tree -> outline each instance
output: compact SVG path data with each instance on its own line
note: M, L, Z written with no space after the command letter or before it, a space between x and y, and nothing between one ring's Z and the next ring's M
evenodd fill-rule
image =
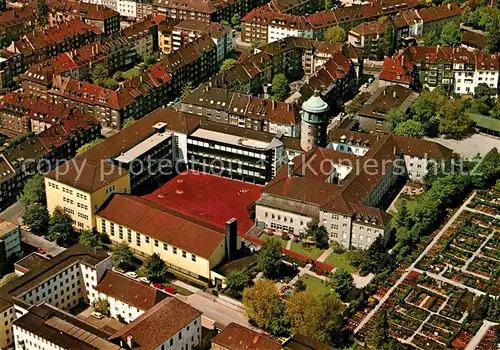
M45 0L38 0L37 3L37 15L36 13L38 26L42 28L46 26L48 23L48 14L49 10L48 6L45 2Z
M226 285L225 294L233 298L240 299L245 288L252 286L252 280L250 275L247 270L233 270L229 272L226 278Z
M123 128L126 128L134 124L137 121L132 117L130 117L126 119L123 124Z
M460 139L464 137L470 133L473 124L468 115L463 109L462 100L449 100L446 104L441 116L439 126L439 132L445 135L450 138Z
M240 25L241 15L237 13L235 13L231 18L231 23L233 27L238 28Z
M94 66L94 67L92 71L91 76L92 83L98 85L103 86L104 82L109 78L109 71L107 65L103 63L99 63Z
M367 338L367 344L371 346L375 349L379 349L389 342L390 337L389 334L389 326L387 318L387 310L383 306L380 310L375 324Z
M346 297L347 293L354 287L354 281L352 275L346 270L342 268L337 268L334 272L330 277L328 284L342 299Z
M104 315L109 315L110 313L110 305L107 299L103 299L99 298L95 300L94 300L93 304L94 310Z
M274 278L279 275L282 262L281 251L281 246L280 239L276 237L272 237L264 242L258 254L257 264L258 268L263 272L265 278Z
M425 33L423 37L425 46L435 46L439 44L439 39L435 31L430 31L426 33Z
M39 174L35 174L35 175L27 180L24 186L23 193L20 195L19 200L25 209L27 207L30 205L37 204L45 204L45 189L43 176Z
M385 244L383 236L378 236L375 240L366 250L358 249L352 249L348 251L348 259L353 266L357 267L362 274L375 273L382 271L385 265L387 258L387 253L385 248Z
M495 181L500 177L500 155L497 149L493 148L483 157L475 167L472 172L472 180L474 187L479 188L487 188Z
M153 281L161 280L164 276L167 270L166 264L165 263L156 252L146 261L145 267L146 271L146 274L149 279Z
M406 113L401 110L397 108L393 108L388 111L386 120L390 129L393 130L400 124L404 122L409 118L406 114Z
M321 225L319 225L317 220L314 220L307 224L307 235L313 237L316 243L316 246L321 249L325 249L328 247L329 243L328 233L325 227Z
M395 220L397 227L402 227L409 228L411 225L411 221L410 214L407 207L407 201L403 199L396 215Z
M47 209L45 206L38 204L31 204L25 208L23 216L23 223L29 226L32 232L38 235L42 235L46 233L48 229L49 223L49 214Z
M83 153L88 150L94 147L99 144L105 140L104 138L98 138L100 139L96 139L83 145L79 148L78 149L76 153L79 154Z
M445 24L443 28L440 36L440 40L443 46L456 46L460 45L462 39L461 38L461 34L459 26L455 23L455 22L451 21L446 24Z
M356 114L362 107L371 96L370 92L364 91L356 96L350 103L346 105L344 110L347 115L351 115L352 116Z
M330 27L325 31L324 36L324 41L333 41L339 43L343 43L346 41L347 37L346 33L344 29L338 26L333 26L335 27Z
M116 79L112 78L107 78L103 80L99 85L107 89L114 90L118 89L119 84L118 83Z
M130 248L127 243L123 242L113 249L113 266L117 267L120 266L131 266L134 260L134 256Z
M156 63L158 58L158 57L157 53L146 53L142 58L143 63L147 66L150 66Z
M233 58L228 58L223 61L220 68L220 71L227 71L234 67L236 63L236 60L232 59Z
M332 7L332 0L323 0L324 10L330 10Z
M91 230L83 230L80 235L79 239L79 243L80 243L91 248L101 249L102 245L99 233L95 232Z
M280 298L279 293L273 281L265 279L258 279L253 287L247 288L243 291L243 295L242 302L244 306L247 317L253 321L259 328L268 329L274 316L279 313L280 306L282 302Z
M74 234L74 230L72 224L72 220L69 214L65 213L62 208L56 207L49 221L49 229L48 234L51 240L56 242L57 244L65 246L70 244Z
M424 126L420 122L413 120L408 120L399 124L395 127L394 132L397 135L418 138L425 136L425 130Z
M293 285L294 288L296 292L299 292L306 291L307 287L307 286L304 281L299 279Z
M289 83L285 75L281 73L274 76L272 82L272 98L278 100L278 101L282 101L289 96L290 90Z
M493 94L491 89L487 83L479 83L474 90L474 98L477 99L491 100L491 95Z
M335 293L330 291L323 290L313 294L306 292L300 292L292 294L287 300L286 305L285 314L290 321L292 332L299 333L312 338L318 341L331 344L338 335L341 329L344 306Z
M386 56L392 56L395 49L395 28L389 20L387 26L385 30L382 38L377 45L377 49L376 53L377 59L382 60Z
M183 86L181 93L182 98L184 98L190 94L193 89L193 83L190 81Z

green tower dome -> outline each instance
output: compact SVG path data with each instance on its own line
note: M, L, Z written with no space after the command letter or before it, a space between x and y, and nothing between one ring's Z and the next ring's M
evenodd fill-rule
M302 109L307 112L313 114L321 114L326 112L329 108L328 104L324 101L321 98L318 90L315 90L314 95L312 96L306 101L302 104Z

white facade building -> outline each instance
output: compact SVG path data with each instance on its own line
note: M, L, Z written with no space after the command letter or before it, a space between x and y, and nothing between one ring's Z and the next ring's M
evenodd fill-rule
M120 13L120 16L124 17L137 18L137 4L135 1L129 0L116 0L117 2L117 6L116 11Z
M274 42L287 37L297 37L308 38L312 39L314 36L314 32L312 28L303 28L301 29L287 26L283 26L276 23L270 23L267 29L268 31L268 43Z

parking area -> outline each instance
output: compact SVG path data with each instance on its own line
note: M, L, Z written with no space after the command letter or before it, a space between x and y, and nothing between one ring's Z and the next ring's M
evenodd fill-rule
M91 324L101 329L106 332L110 333L114 333L120 329L125 325L121 324L118 320L110 317L105 317L101 319L98 319L92 316L91 315L93 309L90 305L76 316L82 319Z

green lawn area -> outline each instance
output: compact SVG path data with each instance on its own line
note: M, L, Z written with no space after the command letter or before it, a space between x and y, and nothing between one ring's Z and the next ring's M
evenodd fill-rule
M323 289L327 289L325 282L320 279L314 277L307 274L303 274L299 279L305 283L307 287L307 292L315 293L319 290Z
M301 254L314 260L316 260L324 251L324 250L317 248L313 245L305 247L302 244L302 242L293 242L291 248L291 250L297 253Z
M264 241L266 241L274 237L280 241L281 245L282 248L286 248L287 244L288 241L283 240L280 235L269 235L265 233L261 234L258 238Z
M130 79L134 77L139 75L140 74L140 70L136 67L134 67L128 70L123 72L122 74L123 78L128 79Z
M409 211L411 212L416 205L417 205L419 201L418 198L420 197L414 197L416 198L412 200L406 199L408 198L403 198L400 196L396 201L395 205L398 210L400 209L401 203L403 200L406 201L406 204ZM393 215L396 213L392 213Z
M350 265L347 257L347 253L348 252L340 254L336 253L331 253L324 262L338 268L343 268L349 272L351 273L355 273L357 271L356 268Z

